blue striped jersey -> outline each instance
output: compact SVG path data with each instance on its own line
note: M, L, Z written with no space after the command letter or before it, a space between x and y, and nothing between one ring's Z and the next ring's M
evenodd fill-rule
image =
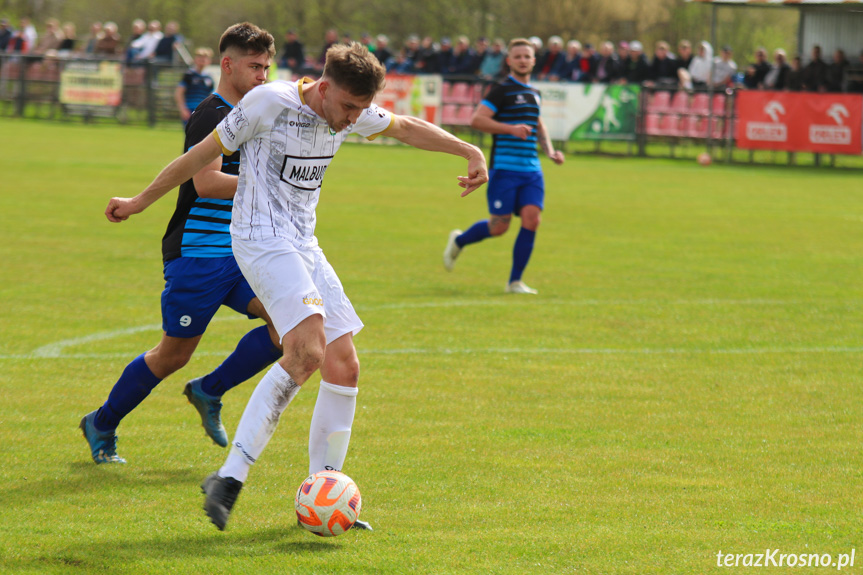
M540 112L540 93L535 87L519 82L510 75L506 80L494 86L480 103L494 112L493 119L506 124L526 124L533 127L533 133L525 140L507 134L494 134L493 145L491 155L490 168L525 172L542 171L538 156L536 130Z
M180 185L176 208L162 241L163 260L167 261L179 257L193 257L210 258L232 256L231 239L229 231L233 200L199 198L192 179ZM233 107L217 93L213 93L202 102L194 111L187 124L184 151L187 151L212 133L215 128ZM223 155L221 173L239 175L240 152L236 152L228 156Z
M214 82L213 78L192 68L187 71L181 80L179 85L185 88L184 98L186 106L189 110L195 110L200 103L214 91Z

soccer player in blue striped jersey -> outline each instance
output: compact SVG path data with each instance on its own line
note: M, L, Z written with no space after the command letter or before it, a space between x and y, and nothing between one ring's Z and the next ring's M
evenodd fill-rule
M185 127L192 113L202 101L214 91L214 83L213 78L204 72L205 68L210 65L213 53L209 48L198 48L194 55L194 67L189 69L184 75L175 90L175 102Z
M165 284L162 298L163 336L157 346L134 359L125 369L103 405L83 418L80 425L96 463L126 463L116 452L116 428L122 419L141 403L162 380L187 364L219 306L225 305L251 318L261 318L267 323L254 328L241 339L236 348L212 373L187 383L184 392L200 414L204 428L213 441L223 447L227 446L227 436L220 417L221 397L226 391L248 379L281 357L279 338L265 309L243 276L233 256L229 230L233 197L237 189L240 156L238 152L217 158L180 186L176 207L162 242ZM216 92L202 101L187 122L184 151L191 149L210 134L247 92L264 83L275 51L273 36L253 24L243 23L229 27L222 36L219 44L221 76ZM119 222L146 209L162 195L140 194L133 198L111 198L105 213L110 222Z
M473 128L493 135L493 139L487 196L490 218L478 221L465 231L453 230L450 234L443 256L445 268L451 271L460 252L466 246L494 236L499 236L507 232L513 213L521 218L521 227L514 244L512 267L506 291L510 293L537 294L536 290L527 286L522 280L522 275L531 255L544 201L544 180L536 145L556 164L564 163L563 153L554 149L548 133L540 117L540 92L528 83L535 64L534 47L528 39L518 38L510 42L506 60L511 72L506 80L494 86L476 109L471 122Z

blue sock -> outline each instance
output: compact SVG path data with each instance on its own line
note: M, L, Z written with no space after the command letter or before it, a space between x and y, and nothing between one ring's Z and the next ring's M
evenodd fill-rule
M123 418L138 406L162 380L155 376L147 365L144 358L145 354L141 354L132 361L124 370L121 376L112 389L106 402L98 410L94 419L94 425L98 431L107 431L115 429Z
M531 255L534 244L536 232L522 227L516 239L513 250L513 263L509 283L520 280Z
M220 397L229 390L250 378L277 360L282 357L282 350L273 345L266 325L251 330L241 339L236 348L214 371L204 377L201 383L201 388L203 392L213 397Z
M476 243L481 241L491 236L489 229L489 220L481 220L472 225L468 230L456 238L455 243L461 248L469 244Z

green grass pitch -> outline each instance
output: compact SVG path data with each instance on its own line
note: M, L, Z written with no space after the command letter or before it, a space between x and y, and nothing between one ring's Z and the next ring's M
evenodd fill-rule
M101 404L127 362L159 341L160 239L173 208L175 193L123 224L109 224L102 214L109 197L137 194L182 147L180 131L51 124L3 119L0 143L3 171L0 187L0 394L0 573L693 573L731 573L743 570L717 566L717 553L844 554L861 545L863 378L863 206L859 173L811 168L700 166L695 162L569 156L564 167L546 164L547 206L525 281L540 291L539 297L504 295L514 233L465 249L452 274L442 269L441 254L449 230L470 225L486 213L484 190L462 199L455 177L466 169L462 159L392 146L346 144L329 169L318 214L318 237L367 326L356 339L362 365L357 414L346 470L365 496L363 515L376 529L324 541L296 527L292 494L306 475L308 426L319 380L312 378L282 418L279 430L251 474L225 532L217 532L201 511L200 480L223 463L225 452L209 442L181 392L184 382L215 367L253 323L227 311L218 315L189 366L162 383L117 429L126 466L94 466L77 426L81 416ZM224 419L231 434L257 378L225 395ZM827 573L837 568L776 568L768 572ZM862 549L846 572L860 573Z

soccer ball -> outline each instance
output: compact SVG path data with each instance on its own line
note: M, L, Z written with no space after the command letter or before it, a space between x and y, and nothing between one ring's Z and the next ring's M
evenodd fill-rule
M698 155L697 160L700 165L704 166L708 166L712 163L712 159L711 155L705 152Z
M362 503L360 491L352 479L343 473L335 471L322 471L309 476L298 489L295 500L295 508L299 524L316 535L327 537L340 535L351 528L360 515Z

